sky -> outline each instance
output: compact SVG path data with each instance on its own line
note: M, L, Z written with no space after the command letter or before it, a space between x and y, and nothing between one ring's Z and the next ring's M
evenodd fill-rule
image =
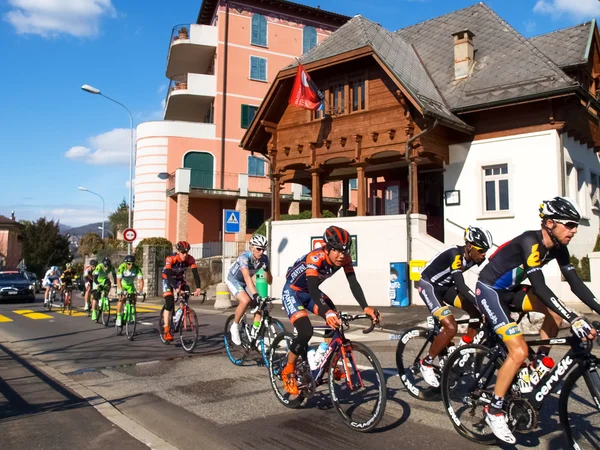
M0 0L0 38L3 60L0 81L5 87L0 98L0 215L9 216L14 209L17 219L35 220L40 217L58 220L63 224L77 226L102 220L102 199L77 188L81 186L102 195L107 217L128 194L130 142L129 117L124 109L104 98L81 91L82 84L89 84L128 107L132 111L134 126L142 122L161 119L169 80L165 76L167 52L172 28L177 25L196 22L201 0L183 0L172 2L161 0ZM526 38L575 25L600 16L600 0L486 0L486 4ZM344 0L295 0L297 2L350 16L360 14L390 30L395 30L472 5L475 0Z

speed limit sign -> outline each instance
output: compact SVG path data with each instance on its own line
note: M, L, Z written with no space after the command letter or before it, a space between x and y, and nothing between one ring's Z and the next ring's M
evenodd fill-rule
M132 228L128 228L123 231L123 237L125 241L130 243L134 241L136 239L137 235L136 231Z

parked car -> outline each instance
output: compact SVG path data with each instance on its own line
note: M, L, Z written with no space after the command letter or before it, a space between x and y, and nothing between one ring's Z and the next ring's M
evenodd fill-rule
M26 271L27 272L24 272L27 278L31 280L35 287L35 293L39 293L41 289L41 282L38 277L35 273Z
M26 300L33 303L35 300L35 286L30 279L26 276L24 272L16 270L0 270L0 300Z

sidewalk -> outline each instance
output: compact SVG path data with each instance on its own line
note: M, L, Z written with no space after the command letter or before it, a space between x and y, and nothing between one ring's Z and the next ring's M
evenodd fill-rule
M57 382L2 345L0 345L0 436L6 448L22 449L41 448L46 449L85 448L89 450L101 450L109 448L126 448L132 450L149 449L146 445L140 442L104 417L86 401Z

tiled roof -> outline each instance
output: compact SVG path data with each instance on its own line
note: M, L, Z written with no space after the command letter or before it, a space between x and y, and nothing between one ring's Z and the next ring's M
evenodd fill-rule
M413 47L397 35L359 15L357 15L328 37L300 58L301 63L306 64L321 60L367 46L371 47L373 51L396 77L399 82L403 85L425 112L446 120L461 128L469 127L453 114L452 114L421 62ZM296 61L287 68L296 66Z
M529 41L522 36L482 2L467 8L399 30L395 34L413 45L430 76L451 110L455 111L487 104L554 92L571 88L574 82L553 62ZM454 81L454 43L452 34L466 29L474 33L475 65L469 78Z
M528 40L550 58L560 67L568 67L586 63L588 58L588 42L589 42L595 27L595 21L588 22L572 27L533 37Z
M18 222L14 221L11 219L2 215L0 215L0 225L15 225L20 227L24 226Z

